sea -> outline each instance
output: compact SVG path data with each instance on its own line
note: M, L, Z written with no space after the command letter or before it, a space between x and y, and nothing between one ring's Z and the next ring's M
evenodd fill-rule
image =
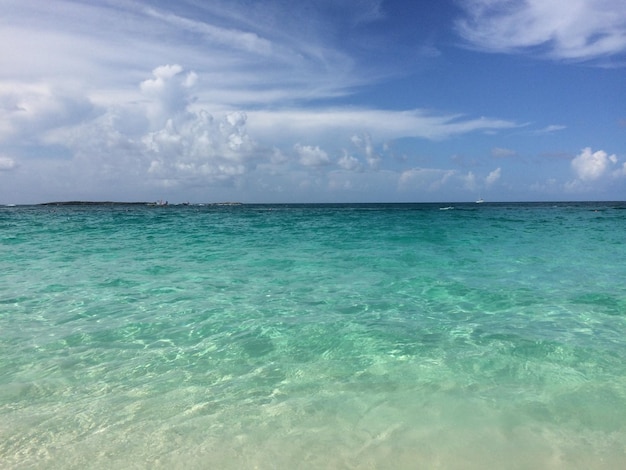
M430 204L199 204L159 206L142 204L60 204L0 207L0 468L9 469L626 469L626 202Z

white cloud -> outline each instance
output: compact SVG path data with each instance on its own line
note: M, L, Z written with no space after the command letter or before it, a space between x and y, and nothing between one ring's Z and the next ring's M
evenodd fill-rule
M589 60L624 53L626 49L626 10L623 0L468 0L461 4L467 13L466 17L456 21L457 31L473 46L487 51L498 52L528 51L535 53L540 46L547 56L556 59Z
M242 175L248 170L247 165L251 163L252 153L255 145L246 132L246 116L242 113L232 113L219 120L214 119L206 110L195 113L189 112L168 120L162 129L142 136L143 153L151 159L149 173L162 179L211 181L218 180L231 180L235 177Z
M337 163L342 169L350 171L362 171L362 165L358 158L354 157L344 150L342 158L341 156Z
M537 134L549 134L563 130L567 128L567 126L561 125L550 125L546 127L535 132Z
M435 141L442 140L455 136L476 132L488 132L514 128L519 125L511 121L481 117L471 118L456 114L435 114L419 109L404 111L386 110L363 108L310 108L308 109L290 109L258 110L249 111L249 129L260 135L271 136L275 139L282 139L297 135L299 139L310 137L335 139L339 137L346 138L346 135L357 135L357 139L352 138L353 144L368 153L375 162L377 158L365 135L375 136L379 141L405 137L421 138Z
M53 3L34 0L23 0L3 6L3 18L7 24L0 30L0 80L9 78L28 83L47 76L62 82L80 82L84 76L90 78L84 85L102 102L133 88L144 72L164 63L192 64L197 73L210 81L210 85L198 91L203 101L224 106L274 103L279 100L326 98L350 93L353 86L376 80L376 75L359 73L353 59L332 41L333 35L319 33L328 23L314 22L314 14L322 16L315 7L307 8L308 16L294 13L297 4L288 8L270 1L255 6L247 2L202 2L190 9L186 1L157 7L156 2L85 2L74 0L58 0ZM361 14L366 5L348 9L354 19Z
M501 175L501 168L498 168L489 173L485 180L487 186L491 186L492 185L500 179Z
M382 157L379 153L375 151L370 134L366 133L362 136L354 135L351 139L352 143L360 150L364 152L366 161L367 161L369 167L373 169L377 169L382 161Z
M49 130L62 126L73 125L87 118L93 117L96 110L94 105L85 97L66 89L55 88L45 83L28 83L0 82L0 141L17 140L38 138Z
M99 187L104 191L114 183L119 194L132 186L133 194L153 193L160 188L189 188L216 183L235 186L254 173L261 182L295 169L290 163L289 153L295 155L303 170L330 168L333 162L325 147L344 153L336 160L337 167L354 173L379 172L382 165L388 166L393 162L384 162L378 147L385 149L379 142L407 135L436 139L476 130L515 126L511 122L483 119L464 119L458 115L435 115L416 110L411 112L349 109L298 109L263 111L210 113L202 102L195 99L203 76L174 63L153 67L151 77L137 80L134 92L99 101L98 107L86 96L86 90L79 88L71 98L58 89L42 84L1 84L0 89L0 104L7 111L0 120L0 143L18 148L26 135L38 158L29 160L25 174L35 175L38 171L47 182L38 186L66 191L61 181L76 180L71 198ZM52 156L52 147L64 157L51 166L46 163ZM352 155L340 147L351 141L360 155ZM299 140L305 138L315 143L305 145ZM299 181L307 181L310 175L302 174ZM55 200L64 196L49 196ZM21 115L7 118L11 113Z
M76 171L82 171L92 177L125 180L133 176L139 185L157 184L174 187L184 184L205 184L216 181L231 182L248 171L254 164L253 152L257 145L249 136L246 128L247 116L241 112L232 112L217 118L202 108L191 109L193 83L197 76L192 72L186 73L180 65L164 65L153 70L153 78L140 83L139 88L142 99L106 110L101 116L76 126L64 127L50 132L46 142L68 147L73 152Z
M243 195L288 194L297 187L346 189L365 198L394 199L399 181L405 198L410 187L455 190L457 195L500 180L499 168L488 175L461 174L447 168L450 160L433 161L440 155L473 145L479 134L490 135L521 126L512 120L424 109L378 109L373 105L356 105L371 95L358 85L390 86L381 80L414 66L379 53L393 41L360 42L372 30L362 23L384 19L378 26L389 27L396 18L384 18L383 0L321 0L287 5L283 0L260 2L226 0L169 2L147 1L22 0L3 4L0 34L0 154L0 168L3 178L0 190L6 194L13 188L21 194L67 194L69 198L106 196L140 198L165 188L198 188L197 197L211 199L214 188L236 188ZM526 29L512 25L513 36L502 50L525 50L523 35L542 22L530 13L540 8L560 10L562 2L552 0L550 8L533 1L506 3L512 10L494 15L497 0L470 1L468 11L477 14L464 25L494 27L483 31L485 41L499 39L496 20L530 18ZM556 15L544 15L557 33L547 42L532 43L558 51L567 35L553 25ZM427 41L424 47L414 44L419 62L446 52ZM591 13L589 31L600 31L589 3L573 0L573 16L581 4ZM620 176L616 157L607 155L603 174ZM354 106L332 105L334 97L352 95ZM591 178L588 161L572 167L586 178ZM491 154L501 157L516 155L511 149L495 148ZM563 31L574 31L570 17L564 17ZM605 26L619 32L615 18L606 20ZM550 125L537 133L558 131L564 126ZM368 63L374 48L381 60ZM437 142L464 136L448 146ZM600 0L608 12L614 3ZM582 36L589 45L597 36ZM419 164L430 168L405 169ZM600 33L597 43L608 39ZM41 196L45 200L64 196Z
M148 117L154 126L159 127L163 126L167 119L171 116L185 111L192 100L189 91L193 86L198 78L194 71L183 75L183 68L177 64L173 65L164 65L156 68L152 71L154 78L143 81L140 85L141 92L148 100Z
M310 167L319 167L328 165L331 163L328 154L318 146L310 146L297 143L294 148L299 157L299 161L303 166Z
M609 156L605 151L601 150L594 152L592 152L591 148L587 147L581 151L582 152L572 160L571 164L579 179L586 182L596 180L603 176L606 172L610 163L616 163L618 158L614 155Z
M0 156L0 171L9 171L14 169L17 167L17 163L12 158L4 156Z
M253 54L268 55L272 52L272 43L266 39L260 37L256 33L230 28L225 28L175 15L171 13L167 13L161 12L152 8L148 8L144 10L148 16L167 23L176 28L200 34L210 42L242 50Z
M457 175L456 170L447 170L431 168L414 168L403 171L400 175L398 181L400 190L419 189L423 189L429 191L433 191L439 189L447 183L448 183L450 179Z
M621 167L615 170L614 171L612 175L617 178L626 177L626 162L624 162Z

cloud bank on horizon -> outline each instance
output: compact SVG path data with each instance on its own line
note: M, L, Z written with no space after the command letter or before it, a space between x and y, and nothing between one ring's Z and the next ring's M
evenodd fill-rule
M626 199L625 109L626 7L622 0L451 0L425 6L411 1L357 0L316 0L302 5L278 0L245 2L185 0L180 2L107 0L88 3L77 0L56 0L49 2L0 0L4 16L0 20L0 204L71 200L157 200L205 202L227 200L250 202L414 201L509 200Z

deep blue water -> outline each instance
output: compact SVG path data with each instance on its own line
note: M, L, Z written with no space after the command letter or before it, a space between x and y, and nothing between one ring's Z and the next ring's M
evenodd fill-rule
M0 207L0 462L3 468L322 468L565 469L626 468L626 203L471 204L261 205L152 207L139 205L47 206Z

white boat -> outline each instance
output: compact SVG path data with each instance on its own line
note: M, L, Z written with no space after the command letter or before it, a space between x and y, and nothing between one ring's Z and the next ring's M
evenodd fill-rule
M477 201L476 199L476 203L484 203L484 200L481 198L480 197Z

